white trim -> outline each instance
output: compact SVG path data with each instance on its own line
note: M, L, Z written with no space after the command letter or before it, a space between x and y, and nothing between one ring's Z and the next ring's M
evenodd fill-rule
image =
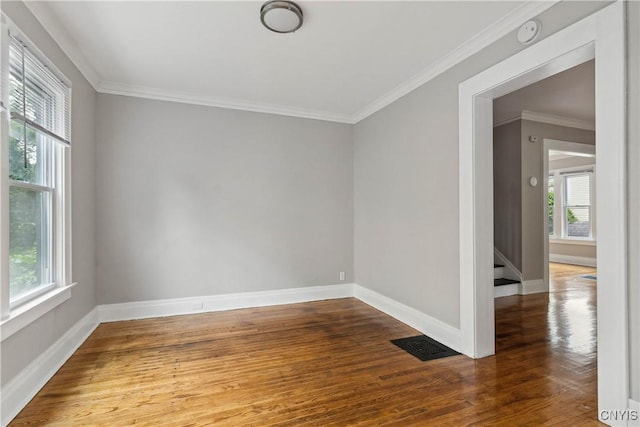
M549 253L549 261L552 262L559 263L576 265L593 267L597 267L597 262L596 258L585 257L566 255L559 254L555 254Z
M99 324L97 310L95 308L80 320L49 348L35 359L31 363L12 379L2 388L1 401L2 425L7 425L26 405L89 336Z
M541 279L536 279L532 280L528 280L521 282L518 286L518 295L526 295L538 293L543 293L548 292L548 288L545 285L544 281Z
M596 45L596 146L598 170L596 177L596 215L598 227L598 244L597 267L599 281L607 286L597 286L597 343L598 409L626 409L629 397L629 347L627 245L628 234L627 217L627 173L626 120L627 116L626 101L626 23L624 2L618 1L597 14Z
M549 244L571 245L580 246L597 246L597 244L596 240L576 239L553 239L549 238Z
M200 313L288 304L331 299L353 297L353 284L340 284L336 285L318 286L288 289L205 296L158 300L99 305L98 309L101 322L108 322Z
M527 110L524 110L520 113L502 117L495 117L493 127L497 127L519 120L525 120L574 128L595 131L595 123L592 121L573 118L565 116L535 112Z
M592 121L579 119L556 115L523 110L521 115L521 119L531 121L555 125L581 129L595 131L595 123Z
M62 287L57 287L41 296L34 299L16 308L10 310L8 317L4 319L0 323L0 342L8 338L17 332L67 300L71 297L71 289L75 283L71 285Z
M280 115L351 124L353 124L352 116L344 114L314 110L291 106L252 102L248 100L226 98L211 96L205 96L156 88L103 81L97 85L96 90L102 93L181 103L255 112Z
M526 295L549 292L542 279L535 279L513 284L498 286L494 286L494 298L516 295Z
M0 238L0 320L6 318L9 314L10 310L9 263L9 255L10 251L8 238ZM9 209L3 208L9 205L9 156L0 154L0 237L9 236L10 230ZM0 13L0 31L3 36L0 37L0 64L8 64L9 60L9 37L4 36L8 31L6 15ZM6 109L0 113L0 153L8 153L9 127L9 111ZM9 78L4 66L0 71L0 95L2 96L1 103L9 109Z
M515 266L504 254L495 247L494 248L494 256L505 266L504 277L509 279L518 280L522 280L522 274Z
M373 114L436 77L476 53L498 40L530 19L536 17L559 2L554 0L546 2L527 2L502 18L439 60L408 80L400 84L393 89L357 111L353 117L353 122L356 123Z
M575 155L590 155L594 157L596 153L595 149L595 145L586 144L573 142L569 141L558 140L549 138L543 138L543 142L548 143L548 149L551 150L567 152L567 153Z
M97 89L97 83L101 80L96 70L83 54L75 41L51 11L47 2L40 2L24 1L23 3L39 22L45 30L57 44L64 53L93 87Z
M460 330L445 323L424 313L367 288L354 284L354 296L361 301L381 311L399 321L407 325L453 349L459 352L461 347Z
M495 117L494 119L493 126L494 128L505 125L506 124L514 122L522 119L522 117L521 113L517 113L517 114L506 116L501 118Z
M495 327L492 317L494 299L487 292L492 282L492 274L489 267L490 248L493 243L492 180L492 100L596 57L596 149L598 153L597 195L596 206L599 228L597 269L599 278L609 286L599 286L597 292L598 332L598 405L600 409L623 410L627 408L629 396L629 369L626 231L626 146L625 17L624 2L619 1L556 33L465 81L459 85L459 153L460 320L463 352L475 358L494 354Z
M518 283L506 285L498 286L494 286L494 298L498 298L508 296L518 295L519 294L519 290Z

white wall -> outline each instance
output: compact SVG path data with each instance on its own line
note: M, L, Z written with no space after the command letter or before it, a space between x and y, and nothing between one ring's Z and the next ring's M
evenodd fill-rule
M111 95L98 94L98 279L100 304L279 289L340 283L339 272L346 271L346 282L353 282L353 166L352 127L344 124Z
M24 367L55 342L73 325L96 306L95 254L96 242L96 179L95 106L96 94L94 90L21 2L1 2L2 10L25 34L72 82L72 218L73 252L72 256L73 280L79 284L73 288L71 298L27 327L2 342L1 354L2 386L16 376Z

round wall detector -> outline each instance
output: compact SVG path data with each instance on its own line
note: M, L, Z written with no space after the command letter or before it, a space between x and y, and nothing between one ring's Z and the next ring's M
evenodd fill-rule
M538 21L530 20L521 26L517 34L517 38L520 43L525 44L533 43L540 33L541 25Z

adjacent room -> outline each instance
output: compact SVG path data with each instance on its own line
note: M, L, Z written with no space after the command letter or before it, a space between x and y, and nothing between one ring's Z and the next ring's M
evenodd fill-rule
M1 1L0 345L0 423L4 425L169 425L575 425L599 422L609 425L639 425L640 389L640 227L640 2L442 1L196 1L15 1Z

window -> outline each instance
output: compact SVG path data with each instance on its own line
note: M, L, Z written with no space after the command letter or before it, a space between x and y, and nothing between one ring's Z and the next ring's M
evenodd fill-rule
M2 31L7 40L2 47L2 129L2 152L7 172L3 175L2 224L8 224L8 233L3 233L3 240L2 269L6 272L2 278L2 317L7 318L11 310L70 283L70 199L68 195L70 176L70 86L53 65L16 31L3 26Z
M564 176L565 189L564 194L564 219L565 223L566 237L571 238L591 238L591 215L590 176L591 172L574 174L568 174Z
M587 167L589 168L557 170L550 173L548 184L548 211L549 237L557 239L588 240L595 240L595 229L592 209L594 194L594 166Z

